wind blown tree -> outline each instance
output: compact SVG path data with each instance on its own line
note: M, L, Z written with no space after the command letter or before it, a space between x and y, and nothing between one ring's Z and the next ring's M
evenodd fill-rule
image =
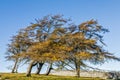
M68 47L65 43L64 45L65 41L62 40L62 35L63 37L65 32L64 28L56 28L52 33L48 39L49 40L47 40L43 42L36 43L35 45L31 46L31 47L28 52L28 55L34 60L37 58L38 61L43 61L44 63L47 62L45 63L50 63L50 67L49 67L47 72L46 74L47 76L50 72L52 68L52 64L55 62L59 61L63 61L68 58L67 55L67 53L73 48L69 46ZM34 58L33 55L29 54L31 53L34 53Z
M83 67L88 67L88 65L84 63L87 61L88 61L93 64L95 63L98 64L103 63L107 60L113 59L114 60L118 60L120 59L115 57L115 56L108 52L103 49L105 48L101 47L105 45L105 43L103 41L103 34L109 31L107 30L109 29L106 29L101 26L96 22L98 21L91 20L86 22L85 22L77 26L73 26L69 28L68 28L70 33L66 36L67 40L68 40L68 44L74 48L71 50L69 55L70 55L69 59L75 66L78 78L79 76L80 78L80 69Z
M85 62L89 62L93 64L101 64L105 62L106 60L110 60L110 59L114 60L118 60L119 62L119 58L116 57L112 54L104 50L103 46L105 46L105 43L103 41L103 37L104 33L109 32L108 29L106 29L101 26L96 22L98 21L92 20L85 22L77 26L78 25L72 25L68 27L67 27L66 31L67 30L65 35L64 36L63 41L65 41L64 46L65 44L71 46L69 47L73 47L72 48L67 55L70 57L68 59L70 63L67 64L71 64L72 63L75 67L76 72L78 77L80 77L80 69L83 68L87 68L85 67L91 68L86 64L85 63ZM66 64L64 63L68 61L66 61L62 63Z
M53 16L46 16L42 19L38 20L36 20L37 22L36 23L32 23L31 25L26 28L25 29L26 33L30 36L28 37L33 40L33 44L43 43L42 42L44 43L45 42L46 42L56 28L65 27L63 26L67 24L66 23L70 20L68 20L61 17L63 16L57 15ZM37 74L40 72L41 68L44 63L44 62L40 60L39 62L37 59L37 61L33 59L32 60L30 56L29 55L29 59L31 59L31 62L28 69L27 76L30 76L31 70L33 65L37 65L35 64L39 65L38 67L39 71L38 69ZM28 57L29 54L32 55L34 55L34 53L33 53L26 54L26 52L22 52L24 53L20 55L24 55L24 57Z
M107 60L113 59L114 60L118 60L119 62L119 58L116 57L112 54L103 49L106 44L103 41L103 37L104 33L109 32L108 29L106 29L98 24L98 22L94 20L90 20L83 23L79 25L71 24L69 24L69 19L64 19L62 16L58 15L52 16L48 15L50 16L46 16L39 20L36 20L36 23L33 23L29 26L24 29L15 37L10 45L10 51L8 52L12 53L9 58L11 59L15 59L16 61L19 59L24 59L31 63L29 63L29 65L28 70L26 74L26 76L31 76L31 71L34 66L37 66L37 70L36 74L39 74L44 64L47 63L49 64L47 73L46 74L48 76L52 68L53 64L58 64L58 63L62 64L58 66L60 69L61 65L67 66L74 67L73 69L75 69L78 77L80 77L80 70L83 68L89 67L90 66L85 63L88 62L89 62L93 64L101 64L105 62ZM18 52L17 52L13 50L17 50L18 48Z
M20 64L24 59L25 58L20 58L19 55L21 52L26 51L29 46L30 45L31 45L30 41L32 40L28 39L27 34L23 33L23 30L20 30L17 35L12 37L11 42L12 43L8 44L8 47L6 55L6 59L9 60L13 60L15 63L12 69L12 73L16 73L19 65L20 65Z
M14 66L13 67L11 72L13 73L17 73L17 69L18 59L20 58L16 57L12 57L10 56L18 54L18 48L14 48L13 45L16 47L14 44L8 44L9 49L8 47L7 57L6 55L7 60L10 60L15 62Z

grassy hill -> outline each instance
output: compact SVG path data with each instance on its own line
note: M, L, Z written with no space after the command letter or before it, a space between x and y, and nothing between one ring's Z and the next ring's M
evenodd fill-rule
M71 77L67 76L68 77L62 76L57 76L51 75L47 76L43 75L38 75L32 74L32 76L30 77L26 77L25 74L21 73L14 74L8 73L0 73L1 77L0 76L0 80L102 80L104 79L94 78L87 78L83 77L79 78L75 77Z

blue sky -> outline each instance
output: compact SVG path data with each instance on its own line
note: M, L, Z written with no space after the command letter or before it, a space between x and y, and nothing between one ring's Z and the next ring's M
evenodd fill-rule
M7 46L6 46L9 42L11 36L15 34L18 30L27 26L31 23L29 22L34 22L35 18L40 18L46 15L51 14L62 14L66 17L68 18L72 18L73 22L78 24L85 21L92 19L98 20L99 23L110 30L110 33L106 34L104 38L104 40L107 45L108 46L104 48L107 50L113 53L117 56L120 57L120 36L119 38L120 32L120 0L0 0L0 38L1 36L0 43L0 66L0 72L4 72L11 71L7 69L8 64L9 65L10 65L14 64L10 62L6 62L4 58ZM108 63L104 63L106 64L95 66L105 70L115 70L120 71L120 68L117 68L120 66L120 62L111 61ZM19 72L20 71L23 71L27 66L20 68Z

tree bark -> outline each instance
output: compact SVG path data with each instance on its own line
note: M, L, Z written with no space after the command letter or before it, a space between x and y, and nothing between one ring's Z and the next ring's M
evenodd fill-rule
M77 77L80 78L80 61L76 59L75 61L75 65L76 69Z
M16 60L11 73L15 73L17 71L15 71L17 68L18 59L16 59Z
M50 63L50 64L47 71L46 75L49 75L50 71L54 68L52 68L52 63Z
M36 75L40 74L40 72L44 63L38 63L37 70L35 74L38 74Z
M77 73L77 77L80 78L80 68L76 69Z
M31 61L28 68L26 75L28 77L32 76L31 75L32 67L36 65L35 64L34 65L35 61Z

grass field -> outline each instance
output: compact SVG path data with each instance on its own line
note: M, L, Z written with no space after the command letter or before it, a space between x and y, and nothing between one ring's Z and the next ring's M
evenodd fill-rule
M75 77L71 77L67 76L68 77L60 76L55 76L51 75L47 76L43 75L34 75L33 73L31 77L26 77L25 74L20 73L22 74L19 73L19 74L3 73L0 73L1 77L0 76L0 80L101 80L103 79L95 78L84 78L86 77L82 78L84 77L79 78Z

